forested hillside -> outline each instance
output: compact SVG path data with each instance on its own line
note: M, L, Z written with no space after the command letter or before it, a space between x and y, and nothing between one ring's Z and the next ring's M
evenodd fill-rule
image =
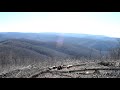
M8 32L10 33L0 33L0 64L1 68L14 65L15 66L25 65L37 63L42 62L46 62L50 60L57 60L74 59L79 59L84 58L90 60L96 59L100 59L101 57L108 58L109 54L109 51L113 48L117 47L118 45L118 39L109 37L93 35L81 34L72 34L50 33L15 33L17 32L12 33Z

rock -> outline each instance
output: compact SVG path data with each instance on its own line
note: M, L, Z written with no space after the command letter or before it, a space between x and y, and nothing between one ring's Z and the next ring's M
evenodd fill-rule
M67 68L69 68L73 66L74 65L67 65Z
M89 74L89 71L84 72L87 74Z
M64 68L62 66L58 66L57 69L58 70L60 70Z
M98 63L98 64L106 66L114 66L115 63L111 62L100 61L102 62Z
M94 74L100 74L100 71L99 70L95 70Z
M58 67L54 66L53 65L52 69L56 69Z
M116 62L115 65L117 67L119 67L119 62Z

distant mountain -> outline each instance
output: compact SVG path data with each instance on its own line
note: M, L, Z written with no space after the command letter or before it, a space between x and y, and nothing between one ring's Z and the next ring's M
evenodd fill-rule
M102 56L108 56L109 54L109 50L113 48L117 47L119 38L115 38L98 35L79 34L63 33L25 33L11 32L8 32L4 33L0 33L0 65L10 65L17 64L19 65L31 63L42 62L54 59L59 60L61 60L69 58L73 58L78 59L82 58L93 59L98 59Z
M96 35L82 34L66 33L49 33L51 32L45 33L21 33L13 32L9 32L7 33L0 33L0 42L1 40L14 39L27 39L40 41L49 42L56 42L61 40L65 43L70 44L68 45L73 44L78 46L81 45L87 47L96 49L97 50L101 49L101 50L105 51L110 49L111 48L117 47L116 46L118 43L117 38L114 38L100 35Z
M52 59L61 60L69 58L73 58L80 59L81 57L90 58L91 56L91 58L95 57L93 58L98 58L99 56L99 52L97 50L88 48L83 46L79 46L79 47L72 45L67 44L67 43L61 46L62 47L57 47L57 43L55 42L45 42L32 40L24 39L6 39L8 40L1 41L0 44L0 65L3 67L7 65L24 65L32 63L42 62L52 60ZM92 50L92 54L91 52Z

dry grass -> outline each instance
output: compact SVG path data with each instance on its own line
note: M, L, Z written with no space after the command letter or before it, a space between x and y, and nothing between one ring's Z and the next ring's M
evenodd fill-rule
M120 61L118 60L114 61L114 60L109 61L111 60L102 61L98 60L77 60L71 59L67 59L65 60L51 60L53 61L48 60L48 62L43 62L37 63L33 65L21 66L14 66L8 69L8 68L1 72L0 77L3 78L119 78L120 76Z

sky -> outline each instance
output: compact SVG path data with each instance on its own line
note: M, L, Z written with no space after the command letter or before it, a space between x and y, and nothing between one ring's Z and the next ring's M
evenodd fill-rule
M36 32L34 33L43 32L53 32L70 33L80 33L87 34L102 35L114 37L120 37L120 12L0 12L0 32Z

